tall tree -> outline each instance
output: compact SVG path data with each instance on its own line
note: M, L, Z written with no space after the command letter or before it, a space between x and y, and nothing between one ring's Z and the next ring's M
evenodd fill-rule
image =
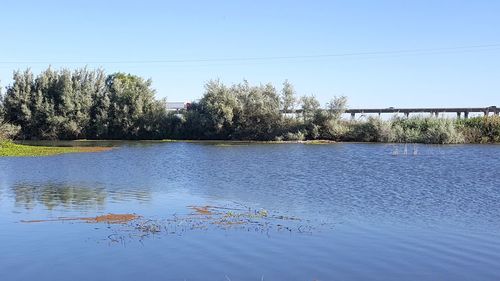
M15 71L13 75L13 85L8 87L3 102L5 109L5 118L9 122L22 128L22 137L30 137L29 132L33 126L32 121L31 100L31 95L33 84L33 75L30 69L23 72L19 71Z
M202 119L199 121L203 122L206 132L204 133L205 137L218 138L230 138L232 131L235 113L238 106L238 101L234 93L218 80L210 80L205 86L205 93L202 99L200 100L198 109L202 112Z
M149 110L154 110L154 96L155 92L151 87L152 81L134 75L121 73L115 73L108 77L106 83L111 95L111 104L110 108L111 115L110 134L112 138L119 138L136 139L141 137L141 132L148 131L145 118Z
M313 118L315 114L319 109L320 108L320 104L318 100L314 96L310 95L312 96L305 96L301 97L301 101L302 111L304 121L311 121Z
M281 101L282 110L286 113L293 111L295 109L295 105L297 101L296 94L295 90L292 84L287 80L283 81L283 86L280 97Z
M343 96L335 96L334 98L330 100L327 104L327 106L330 116L334 118L335 119L340 119L341 115L346 112L347 106L347 97Z
M238 121L235 134L238 138L261 140L270 140L275 138L281 124L282 118L280 111L280 99L274 87L270 84L255 86L249 86L247 80L242 83L231 88L236 94L241 105L241 110L238 115Z
M87 137L98 139L103 138L109 138L109 133L110 119L109 114L111 103L111 98L106 83L106 79L107 77L105 73L101 68L93 72L90 92L92 105L91 105L89 115L89 123L87 129Z

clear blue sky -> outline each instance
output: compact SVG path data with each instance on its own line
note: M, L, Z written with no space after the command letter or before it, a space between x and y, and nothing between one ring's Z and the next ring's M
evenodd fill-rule
M0 5L0 77L3 87L10 83L13 70L29 67L36 73L48 66L73 68L87 65L91 68L102 67L108 72L123 71L153 79L158 96L174 101L195 99L202 95L204 82L217 77L228 84L246 79L251 83L272 83L278 86L287 78L294 84L299 94L314 94L323 103L335 95L347 95L351 107L432 106L475 106L500 105L500 1L492 0L421 0L272 1L98 1L35 1L3 0ZM427 51L380 54L356 54L368 52L386 52L418 49ZM315 56L319 55L339 55L341 56L276 59L285 56ZM441 48L465 47L478 45L496 45L491 47L435 50ZM222 60L266 57L275 59ZM150 64L144 61L164 61Z

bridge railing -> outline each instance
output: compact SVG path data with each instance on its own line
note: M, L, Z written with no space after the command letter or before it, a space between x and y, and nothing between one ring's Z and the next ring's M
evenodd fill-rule
M455 107L451 108L392 108L394 107L386 108L372 108L360 109L354 108L345 110L345 113L350 114L354 118L356 114L373 114L394 113L401 113L408 117L410 113L429 113L433 115L437 116L441 113L456 113L458 118L460 118L463 112L465 118L468 118L470 113L482 113L486 116L490 114L499 115L500 111L500 108L496 106L490 106L488 107L467 107L459 108ZM282 113L292 113L299 114L303 112L300 108L296 110L286 112L282 111Z

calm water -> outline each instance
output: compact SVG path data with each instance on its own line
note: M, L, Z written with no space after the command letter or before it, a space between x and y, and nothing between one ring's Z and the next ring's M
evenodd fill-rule
M416 156L409 146L405 156L401 145L396 151L392 145L361 144L304 145L298 144L274 145L213 145L188 143L138 144L127 143L109 152L93 154L74 154L40 158L0 158L0 280L230 280L500 280L500 145L418 146ZM209 222L199 229L181 220L167 230L139 237L132 225L97 224L80 221L58 221L34 223L20 222L27 220L56 219L60 217L93 217L109 213L136 213L149 222L192 215L191 205L240 206L268 212L270 217L281 215L301 220L265 220L265 226L236 226L218 227Z

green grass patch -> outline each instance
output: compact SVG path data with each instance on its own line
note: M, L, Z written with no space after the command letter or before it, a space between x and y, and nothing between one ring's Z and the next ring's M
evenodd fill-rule
M16 144L10 141L5 141L0 141L0 157L5 157L9 156L13 157L40 156L46 156L63 154L70 153L97 152L100 152L110 150L110 147L61 147L41 146L37 146Z

